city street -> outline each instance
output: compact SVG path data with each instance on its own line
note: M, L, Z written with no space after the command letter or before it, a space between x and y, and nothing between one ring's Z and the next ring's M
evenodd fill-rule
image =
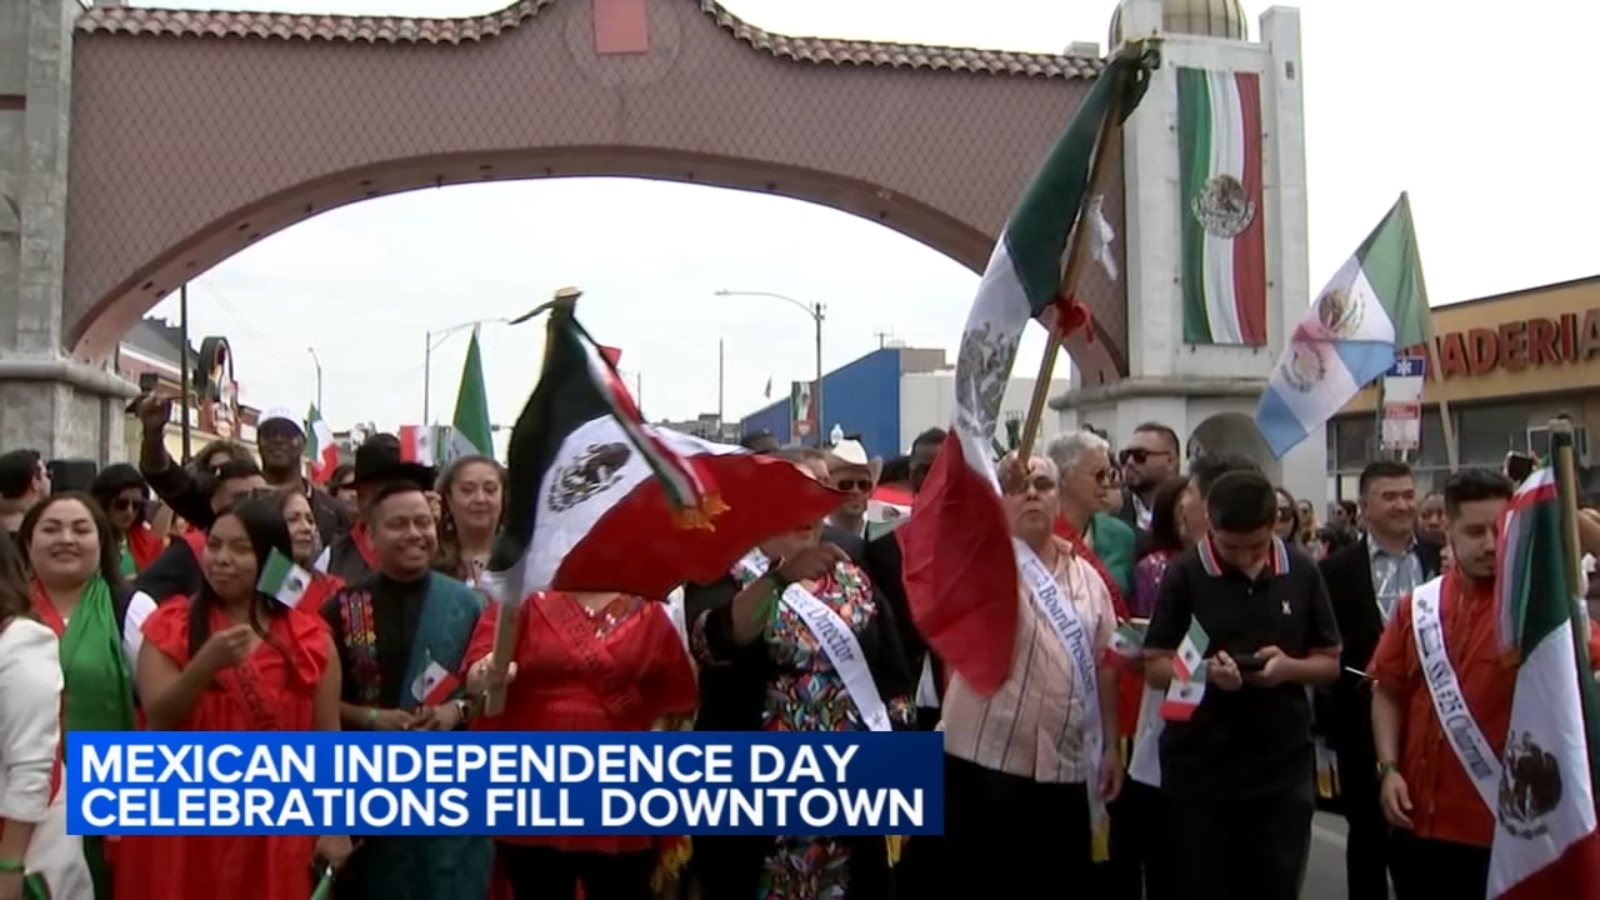
M1342 817L1333 813L1318 811L1313 823L1311 848L1301 900L1344 900L1346 895L1344 873L1344 856L1346 825Z

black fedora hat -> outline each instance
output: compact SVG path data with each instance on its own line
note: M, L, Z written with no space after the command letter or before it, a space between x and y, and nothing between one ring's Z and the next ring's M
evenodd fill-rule
M354 455L353 476L348 487L359 487L392 482L403 482L417 485L420 490L429 491L435 489L438 474L433 467L403 460L400 441L395 435L379 433L371 436L358 445Z

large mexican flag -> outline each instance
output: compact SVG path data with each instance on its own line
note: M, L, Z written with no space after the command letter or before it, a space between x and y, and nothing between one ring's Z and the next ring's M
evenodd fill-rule
M1505 900L1600 896L1600 834L1597 830L1595 749L1600 746L1600 713L1587 650L1587 616L1562 528L1562 500L1555 467L1538 470L1521 487L1506 512L1499 545L1497 600L1503 648L1520 656L1511 721L1505 748L1488 896ZM1553 435L1553 442L1570 444L1570 435Z

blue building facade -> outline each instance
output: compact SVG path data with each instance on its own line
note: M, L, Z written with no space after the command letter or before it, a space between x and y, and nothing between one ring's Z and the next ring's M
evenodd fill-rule
M822 397L824 422L821 431L824 441L837 424L845 434L858 434L869 455L890 458L904 451L900 447L902 348L888 347L874 351L824 375ZM784 390L783 398L743 418L740 423L743 434L759 431L769 432L786 445L792 440L788 391ZM814 438L809 437L801 443L814 444Z

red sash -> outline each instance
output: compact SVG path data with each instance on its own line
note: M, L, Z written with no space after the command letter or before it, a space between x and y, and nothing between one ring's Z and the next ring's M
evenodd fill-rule
M51 629L59 640L64 634L66 626L41 584L35 579L31 586L32 599L34 610L41 622ZM64 727L64 708L66 699L64 690L60 700L60 709L58 713L58 726L59 738L50 778L50 803L54 801L61 788L63 775L65 734Z
M372 545L365 521L359 521L350 529L350 536L367 568L371 571L377 571L378 563L375 551Z
M574 660L607 711L618 723L632 720L645 702L636 685L621 673L614 658L601 640L596 637L593 622L585 613L576 599L566 594L551 592L535 596L529 600L557 635L562 646Z

